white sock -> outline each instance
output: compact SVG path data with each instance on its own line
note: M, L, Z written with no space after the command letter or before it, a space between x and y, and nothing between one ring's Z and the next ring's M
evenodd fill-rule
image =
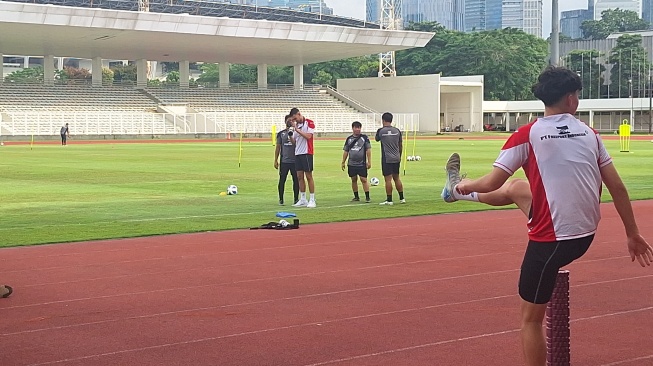
M304 192L300 192L300 201L305 201L306 199L306 193Z
M315 201L314 193L310 193L310 201Z
M453 190L453 195L455 199L468 201L479 202L478 192L472 192L468 194L464 195L458 193L456 189Z

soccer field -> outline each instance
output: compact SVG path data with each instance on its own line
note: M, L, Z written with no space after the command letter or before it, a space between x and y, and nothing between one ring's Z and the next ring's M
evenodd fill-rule
M279 211L294 211L302 223L346 221L491 209L486 205L463 202L448 205L441 201L440 194L445 178L443 166L450 153L456 151L462 155L462 171L473 177L488 172L502 145L503 140L485 140L433 138L416 140L415 153L423 158L418 162L406 162L403 179L407 204L388 207L377 205L385 199L383 184L371 188L372 203L349 203L352 196L349 177L340 168L343 140L316 140L315 173L317 209L282 207L278 205L277 190L278 173L273 167L274 148L269 140L243 141L241 167L238 166L239 142L153 143L114 143L80 144L73 140L67 148L56 145L7 145L0 148L0 246L22 245L254 227L278 219L274 215ZM610 140L605 142L634 200L653 198L653 144L648 140L631 142L630 153L619 153L619 141ZM379 146L373 143L371 176L381 177ZM219 196L231 183L238 186L240 194L233 196ZM292 201L292 184L289 176L286 188L286 202ZM408 144L408 154L413 155L413 141ZM360 223L361 230L365 230L365 222ZM604 200L610 199L605 191Z

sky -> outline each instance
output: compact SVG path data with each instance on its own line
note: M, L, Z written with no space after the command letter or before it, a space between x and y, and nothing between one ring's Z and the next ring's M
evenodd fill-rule
M334 13L337 15L360 19L365 19L365 0L325 0L326 4L334 9ZM543 34L544 38L548 37L551 31L551 16L552 12L551 7L551 0L543 0ZM560 11L572 10L574 9L587 8L587 0L559 0L559 7Z

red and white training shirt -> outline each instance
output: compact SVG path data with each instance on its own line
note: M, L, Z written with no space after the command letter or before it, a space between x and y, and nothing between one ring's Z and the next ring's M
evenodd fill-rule
M295 133L295 155L300 155L307 154L314 155L313 138L307 139L300 135L301 134ZM300 130L305 133L314 134L315 125L313 121L306 118L303 123L297 123L296 129Z
M512 175L522 166L529 182L532 195L532 218L528 221L529 237L532 241L549 242L581 238L595 233L600 219L600 200L602 184L600 168L611 163L612 159L608 153L598 133L570 114L561 114L540 118L518 129L506 142L494 165Z

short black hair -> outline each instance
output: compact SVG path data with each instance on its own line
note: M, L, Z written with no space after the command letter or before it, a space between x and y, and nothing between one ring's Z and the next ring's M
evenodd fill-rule
M382 114L382 121L387 122L392 122L393 120L393 115L391 113L387 112L386 112Z
M357 121L354 121L352 124L352 128L355 127L362 128L362 126L361 122Z
M299 109L295 107L291 109L289 114L291 117L297 114L298 112L299 114Z
M286 115L284 119L284 122L288 121L288 119L292 116L290 115Z
M561 67L549 66L539 75L537 83L531 89L536 98L542 101L545 106L551 106L557 104L566 94L582 90L582 83L579 75L567 68Z

